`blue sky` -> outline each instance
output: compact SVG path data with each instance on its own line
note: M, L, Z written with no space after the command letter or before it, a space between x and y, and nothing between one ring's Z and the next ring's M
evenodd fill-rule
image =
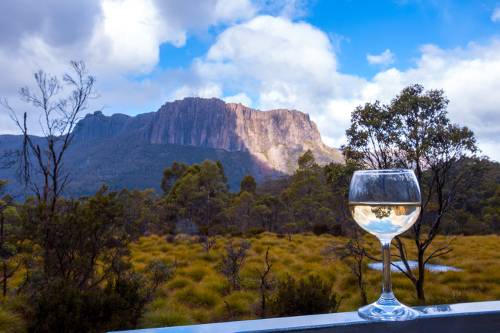
M500 154L496 148L500 139L500 2L489 0L329 0L88 0L84 1L44 0L39 7L27 6L26 1L6 0L0 2L0 70L2 74L0 94L16 106L21 107L16 96L18 88L30 82L32 73L39 68L58 74L63 73L70 59L84 60L96 77L100 97L92 106L110 114L119 112L133 115L157 110L163 103L188 96L215 97L261 109L284 108L297 109L309 114L318 125L324 141L331 146L338 146L345 142L345 130L349 124L351 111L358 105L377 100L387 102L408 84L421 83L428 89L443 89L450 100L449 115L453 121L472 128L484 153L500 161ZM0 133L16 133L5 110L0 109Z
M491 20L492 13L500 2L493 0L488 1L462 0L421 1L401 0L380 0L376 1L364 0L313 0L304 4L296 20L303 20L319 28L329 35L337 49L341 70L368 78L376 74L378 69L367 62L366 57L367 53L376 54L381 53L388 48L397 56L394 65L403 70L413 65L419 54L420 45L435 44L443 48L465 47L471 41L484 42L499 34L500 25ZM165 69L169 68L188 67L195 58L203 56L214 41L220 27L209 34L192 34L184 47L176 47L166 42L160 46L160 58L159 67Z

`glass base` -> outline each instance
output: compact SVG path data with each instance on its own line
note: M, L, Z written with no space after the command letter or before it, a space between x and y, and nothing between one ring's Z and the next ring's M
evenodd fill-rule
M377 301L373 303L363 307L358 310L358 313L360 317L367 320L380 321L399 321L412 320L418 317L419 312L405 305L400 303L393 295L388 295L386 296L382 295Z

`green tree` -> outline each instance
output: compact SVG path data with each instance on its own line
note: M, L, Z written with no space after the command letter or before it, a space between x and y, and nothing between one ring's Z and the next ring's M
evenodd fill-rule
M227 182L221 162L204 161L200 164L195 164L188 167L173 185L165 201L169 212L169 218L177 223L181 223L187 221L196 224L202 234L208 235L217 224L224 220L223 212L227 204L229 195Z
M255 194L256 188L257 188L257 184L253 176L249 175L246 175L242 180L240 184L240 192L241 192L245 191L250 193Z
M468 128L451 123L447 115L448 102L442 90L433 90L425 91L421 85L414 85L406 88L388 105L382 105L378 102L359 107L351 115L351 126L346 132L348 143L343 148L346 159L373 168L405 168L414 170L420 185L422 193L421 214L412 229L411 236L416 247L418 266L417 275L412 271L408 263L407 252L402 241L397 236L396 245L405 267L402 272L413 282L419 300L424 301L425 264L432 259L449 252L449 248L445 246L428 254L429 247L438 233L443 217L449 208L459 187L464 185L467 178L466 173L452 173L455 166L477 150L474 135Z
M260 227L265 230L270 231L277 231L282 224L285 219L285 209L283 201L280 198L273 195L264 194L258 197L255 201L252 212L252 215L256 221L260 221Z
M30 301L24 308L31 332L96 332L123 327L135 327L148 295L143 279L131 271L131 266L128 260L128 245L131 239L126 229L123 208L116 193L108 193L104 187L94 196L78 200L59 200L57 209L51 219L49 235L52 246L48 252L41 246L46 240L47 225L40 224L44 211L37 202L29 201L21 207L22 225L24 237L34 244L31 255L34 259L34 264L26 267L26 277L23 283L25 292Z
M350 212L348 204L348 195L350 183L354 171L361 169L361 165L352 160L347 160L344 164L336 163L330 163L324 167L327 183L328 183L335 199L332 202L334 208L332 209L337 213L336 216L337 220L341 229L340 233L347 235L352 237L355 234L353 228L355 225Z
M303 230L312 230L314 224L321 224L329 226L330 228L334 227L336 220L333 208L334 197L330 186L327 182L326 175L323 168L317 165L311 152L309 150L299 158L299 167L292 177L290 183L281 193L281 198L290 217L290 220Z
M177 180L184 174L188 168L187 164L177 162L175 161L170 168L166 168L163 173L163 177L161 183L161 187L165 194L168 195L168 194Z
M254 215L254 204L256 199L254 194L250 192L246 191L242 191L237 195L235 195L232 199L228 208L227 207L226 215L228 219L229 225L233 227L240 232L243 232L252 226L252 223Z
M8 281L19 268L21 263L18 259L16 262L16 255L19 251L19 247L17 243L18 234L17 221L17 212L14 206L12 197L6 194L0 197L0 247L1 271L2 294L5 299L8 289ZM0 180L0 194L2 194L3 190L7 183L8 182Z

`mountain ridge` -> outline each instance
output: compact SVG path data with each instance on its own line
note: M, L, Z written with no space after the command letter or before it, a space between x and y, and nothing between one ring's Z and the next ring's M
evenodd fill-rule
M73 196L93 193L103 184L114 190L125 188L134 189L159 188L163 170L175 161L191 164L201 162L206 159L220 160L225 168L231 189L236 190L242 177L251 173L258 181L292 173L296 169L299 155L310 149L320 164L343 161L339 151L324 145L317 127L307 114L296 110L278 109L266 111L255 110L240 104L230 103L214 98L189 97L184 99L165 103L157 111L131 116L119 113L108 116L99 111L88 114L79 121L75 128L73 142L67 154L66 166L73 176L73 181L67 192ZM16 143L21 144L22 138L0 136L0 150L12 149ZM14 179L14 172L0 171L0 178Z
M106 116L99 112L88 115L80 122L75 130L76 141L88 140L89 137L102 138L120 137L125 130L127 136L148 144L172 144L222 149L230 152L239 151L247 151L264 163L280 172L289 173L295 171L297 156L310 148L320 164L332 161L341 162L342 157L339 151L324 144L316 125L307 114L296 110L278 109L263 111L250 108L240 104L228 103L216 98L207 99L196 97L190 97L185 99L166 103L155 112L141 114L136 116L117 114ZM101 124L106 123L107 127L95 133L95 119ZM87 132L92 126L92 136Z

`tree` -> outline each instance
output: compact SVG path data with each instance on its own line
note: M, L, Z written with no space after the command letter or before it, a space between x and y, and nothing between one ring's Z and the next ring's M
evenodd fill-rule
M71 61L72 74L64 74L62 78L63 85L60 79L41 70L34 74L37 89L34 91L27 87L21 88L20 93L21 99L41 111L40 124L39 130L44 134L42 140L38 140L30 134L27 123L28 113L24 112L21 120L5 99L1 104L9 110L12 118L23 135L22 158L22 172L24 184L36 195L39 202L47 206L50 212L54 212L57 200L64 191L66 186L70 180L70 174L64 168L64 156L71 144L74 136L73 130L82 114L87 108L89 100L96 97L94 89L95 78L88 73L84 62ZM69 88L69 94L65 97L60 96ZM41 174L42 181L38 182L37 174Z
M115 193L109 193L103 188L94 196L77 200L59 200L57 209L51 218L51 242L52 246L48 252L42 246L46 238L44 225L39 222L43 215L43 209L35 203L29 201L20 208L22 218L24 237L34 244L31 255L34 259L35 265L26 268L27 272L23 285L23 289L30 302L24 310L33 331L81 332L104 331L118 328L125 324L134 327L148 298L150 286L139 276L131 270L128 248L131 238L126 229L123 206ZM157 280L162 279L165 275L154 273ZM42 265L36 264L43 257Z
M314 224L321 224L334 227L335 223L335 214L332 208L334 201L333 193L327 181L324 169L317 165L311 151L308 151L299 158L299 167L291 178L291 183L281 192L281 200L283 201L285 212L289 215L291 222L295 223L301 230L312 230Z
M227 182L222 165L219 161L215 162L206 160L200 164L194 164L186 168L180 177L176 180L165 199L165 203L170 213L169 219L179 222L186 221L196 224L202 234L209 235L212 231L213 227L223 220L223 213L227 203L228 195L228 187Z
M159 234L165 231L165 226L160 223L158 202L156 192L152 189L147 189L142 191L138 190L129 190L125 189L118 192L117 197L123 207L124 213L124 221L127 232L134 239L139 237L148 233L157 233Z
M316 163L315 158L311 150L309 148L305 153L300 156L298 160L298 166L299 170L306 169L311 169L319 166Z
M219 265L219 269L221 273L225 276L228 281L229 285L232 290L240 290L240 278L239 274L241 269L245 262L249 248L250 249L251 244L247 241L243 240L236 245L231 238L227 244L225 248L225 253L222 257Z
M21 262L14 262L15 257L19 250L17 243L17 229L15 224L7 220L12 220L15 215L17 218L17 213L13 205L13 201L12 197L8 195L0 196L0 256L2 264L1 267L2 274L1 278L2 288L2 296L6 298L8 287L8 281L21 266ZM0 195L7 182L0 180Z
M396 246L405 267L401 272L413 282L419 300L424 301L425 264L434 258L449 253L450 249L446 246L437 248L428 253L431 245L439 230L443 217L449 208L460 186L465 186L467 178L466 172L459 172L452 176L452 170L463 160L476 153L477 149L473 133L467 128L451 123L447 115L448 102L442 90L433 90L425 91L421 85L414 85L406 88L388 105L382 105L378 102L359 107L351 115L351 126L346 132L348 143L343 148L346 159L374 168L405 168L414 170L422 192L421 214L412 229L411 236L417 251L418 271L417 275L410 269L406 248L400 238L396 237Z
M161 183L161 187L164 192L165 195L169 195L168 194L177 180L181 177L188 168L189 167L185 164L174 161L171 167L170 168L166 168L163 173L163 177Z
M246 191L252 194L255 194L256 189L257 185L255 179L250 175L246 175L242 180L240 184L240 192Z
M257 221L260 221L261 226L263 230L271 231L275 231L280 224L283 219L283 215L285 214L285 209L284 204L281 199L272 195L267 195L265 194L258 197L253 207L252 216L254 216Z
M347 234L352 235L354 223L348 204L348 196L350 181L354 172L359 169L361 169L361 165L352 160L347 160L344 164L336 163L331 163L325 166L324 169L327 183L329 184L335 198L333 201L334 207L334 211L338 213L337 218L342 230L341 231L342 234Z
M247 191L242 191L233 197L226 212L229 224L237 231L242 232L248 229L252 224L254 214L255 194Z
M261 319L266 317L267 309L268 292L273 288L273 282L271 276L270 277L272 265L269 258L269 246L266 250L264 262L265 265L262 271L258 270L257 272L259 277L259 288L261 304L260 315Z
M368 304L366 289L366 282L364 281L365 261L367 254L361 238L359 236L356 232L355 236L349 240L346 244L336 244L326 249L326 254L332 254L346 264L350 269L353 275L355 276L358 289L360 293L361 305L365 305Z
M43 240L40 244L44 250L43 260L45 268L49 269L51 257L50 252L54 251L54 232L53 227L58 201L70 180L70 173L64 169L64 157L73 140L74 135L73 131L81 115L87 108L89 100L95 97L94 88L95 78L88 74L85 64L81 62L72 61L71 66L74 75L66 74L61 78L69 92L65 98L60 96L67 90L56 76L52 76L41 70L34 74L37 90L33 91L27 87L21 88L20 93L21 98L41 112L39 124L43 137L39 139L31 135L27 124L28 114L24 111L22 120L18 118L17 114L5 99L1 104L9 110L12 118L23 135L23 144L21 150L21 165L23 182L36 196L37 213L35 218L43 229ZM41 179L37 175L41 175Z

